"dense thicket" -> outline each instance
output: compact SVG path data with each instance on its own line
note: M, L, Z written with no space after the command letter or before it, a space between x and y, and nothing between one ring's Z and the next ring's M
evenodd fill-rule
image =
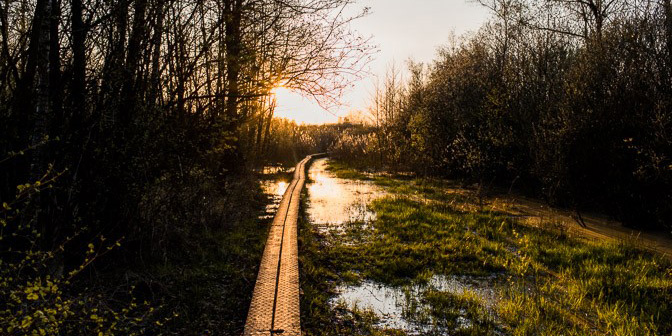
M27 334L46 330L48 334L105 334L135 323L131 316L115 323L116 316L99 312L89 319L94 303L79 306L58 303L67 310L54 309L56 302L79 294L101 303L92 291L68 292L59 288L85 276L68 273L96 259L97 271L118 270L117 278L129 284L129 270L188 257L204 247L203 235L231 227L249 206L249 191L255 189L243 178L248 167L260 162L272 136L270 127L273 111L272 87L282 85L327 99L334 98L366 61L367 43L349 31L350 18L341 14L351 0L69 0L10 0L0 2L0 196L2 203L0 305L0 334ZM120 292L113 282L102 284L102 292ZM100 311L119 308L110 302L100 304ZM146 327L130 326L123 333L140 332ZM46 276L63 282L46 286ZM124 294L111 302L128 301ZM84 317L68 316L75 310ZM107 246L115 247L106 257Z
M325 153L332 148L335 142L352 129L360 128L360 126L347 123L335 124L313 125L300 125L291 120L283 119L273 119L270 126L271 132L267 144L264 150L266 162L273 164L293 165L307 155L318 153Z
M487 187L495 183L529 189L554 203L577 209L605 211L629 225L667 227L672 224L672 8L669 0L608 1L592 0L567 1L483 0L483 4L495 11L494 19L475 34L441 49L437 60L428 67L411 63L409 80L401 81L398 72L392 71L376 94L372 110L377 128L374 132L346 135L334 154L426 174L437 174L472 179Z

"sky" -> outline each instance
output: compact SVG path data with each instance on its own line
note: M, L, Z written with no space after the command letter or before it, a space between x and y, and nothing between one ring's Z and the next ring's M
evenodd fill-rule
M417 62L430 63L435 57L438 48L447 44L452 33L458 36L475 31L491 16L488 10L472 0L360 0L349 9L354 13L360 11L365 7L370 7L370 15L352 22L352 26L360 35L371 38L371 43L375 45L378 51L374 56L374 61L369 64L369 75L354 83L354 87L345 92L341 100L342 105L325 110L311 99L303 97L298 93L282 88L276 89L277 105L274 116L293 119L300 123L317 124L337 122L339 116L345 116L354 110L365 111L369 105L376 77L384 77L386 70L393 64L399 69L405 69L407 60L412 59Z

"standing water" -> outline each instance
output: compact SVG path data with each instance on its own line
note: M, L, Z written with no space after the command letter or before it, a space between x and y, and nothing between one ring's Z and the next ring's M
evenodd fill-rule
M339 178L327 170L329 158L314 160L309 171L310 182L307 187L309 196L307 213L312 224L325 229L336 228L341 225L354 222L366 224L375 219L375 213L368 208L368 204L373 200L384 195L384 191L370 181L364 181L344 179Z
M259 215L259 219L263 221L273 219L278 209L283 196L291 181L293 168L289 169L281 166L267 166L257 172L260 177L260 185L264 195L268 198L264 211Z
M336 288L337 295L330 301L332 306L343 305L348 307L372 311L378 318L378 328L403 330L407 335L451 335L450 331L437 326L437 321L426 315L427 308L422 299L427 291L437 291L459 295L469 292L482 301L490 308L496 300L493 288L487 285L495 278L477 279L466 277L435 275L426 283L419 283L406 286L389 286L371 281L365 280L357 284L344 284ZM356 225L365 230L373 230L369 224L376 219L376 214L367 206L375 199L386 195L384 189L373 184L373 182L338 178L327 169L329 160L325 158L313 161L309 171L308 198L307 214L312 225L320 231L340 231L347 226ZM463 315L457 318L458 329L470 327L471 321Z

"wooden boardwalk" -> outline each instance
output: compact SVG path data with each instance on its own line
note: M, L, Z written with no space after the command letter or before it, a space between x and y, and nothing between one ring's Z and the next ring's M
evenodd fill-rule
M320 154L316 154L307 157L297 164L293 179L283 197L271 226L262 259L244 331L244 336L270 335L297 336L301 334L299 300L299 276L297 231L297 222L299 213L300 197L306 178L306 169L311 160Z

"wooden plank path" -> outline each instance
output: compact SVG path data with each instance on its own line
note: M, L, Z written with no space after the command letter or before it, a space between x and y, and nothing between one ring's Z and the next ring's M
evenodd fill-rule
M297 222L299 213L300 197L306 178L306 168L312 159L322 154L317 154L308 156L297 164L292 181L284 194L271 226L262 259L249 310L243 336L272 335L297 336L301 335L300 322L299 295L298 235Z

